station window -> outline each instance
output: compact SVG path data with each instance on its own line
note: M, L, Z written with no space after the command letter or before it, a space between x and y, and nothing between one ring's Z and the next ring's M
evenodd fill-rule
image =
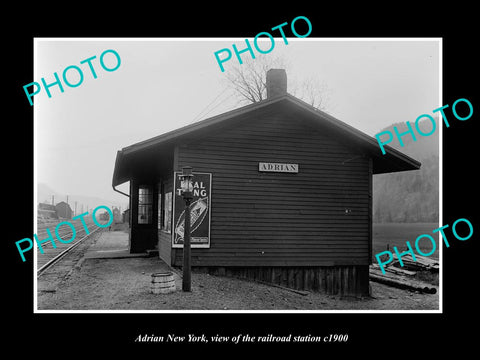
M140 184L138 192L138 224L152 224L153 210L153 192L151 187Z
M172 213L172 192L169 192L164 194L163 215L162 229L167 232L171 234Z
M157 209L158 209L157 216L157 225L158 229L162 229L163 227L163 213L162 194L162 190L160 185L159 184L158 190Z

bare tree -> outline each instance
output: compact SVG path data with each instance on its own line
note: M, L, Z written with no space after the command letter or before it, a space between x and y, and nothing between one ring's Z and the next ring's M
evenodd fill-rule
M328 104L328 96L329 90L326 84L322 82L317 78L310 77L312 78L302 79L299 84L293 84L291 94L306 102L316 109L327 112Z
M254 59L249 58L241 64L232 65L226 72L225 77L226 86L234 92L240 103L254 103L266 99L266 72L272 68L282 68L286 70L287 75L292 74L291 67L283 58L270 56L258 56ZM293 80L291 76L288 80L288 92L311 105L315 108L324 111L326 110L327 95L328 90L325 84L318 79L313 77L299 81Z

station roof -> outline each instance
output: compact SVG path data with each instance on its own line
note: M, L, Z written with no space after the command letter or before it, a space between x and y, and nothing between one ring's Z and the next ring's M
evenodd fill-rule
M247 105L180 128L128 146L117 152L112 182L113 187L119 185L129 180L132 174L132 168L145 158L152 157L154 152L160 156L167 153L172 154L175 145L209 132L214 129L220 128L253 116L277 112L294 111L301 114L306 118L311 119L312 123L321 127L325 127L341 137L345 137L351 144L359 147L373 159L373 174L387 173L419 169L421 165L418 161L387 145L383 146L387 154L383 155L376 139L293 96L287 93L286 94Z

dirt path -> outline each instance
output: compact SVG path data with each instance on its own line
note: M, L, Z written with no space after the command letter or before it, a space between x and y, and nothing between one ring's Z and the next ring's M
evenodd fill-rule
M56 289L49 288L49 291L38 291L38 310L67 310L437 310L439 305L439 295L423 294L402 290L371 282L372 297L361 299L344 298L315 293L302 295L283 289L244 280L213 276L202 273L192 273L192 293L182 293L180 283L177 278L177 291L171 294L155 295L150 293L151 274L160 270L162 264L158 258L103 259L85 259L69 276L58 283Z

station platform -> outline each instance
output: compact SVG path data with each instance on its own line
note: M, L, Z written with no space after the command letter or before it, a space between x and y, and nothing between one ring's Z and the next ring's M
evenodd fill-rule
M148 253L130 253L129 246L129 234L124 231L104 231L95 243L87 251L84 257L87 259L113 259L124 258L147 257L152 256Z

